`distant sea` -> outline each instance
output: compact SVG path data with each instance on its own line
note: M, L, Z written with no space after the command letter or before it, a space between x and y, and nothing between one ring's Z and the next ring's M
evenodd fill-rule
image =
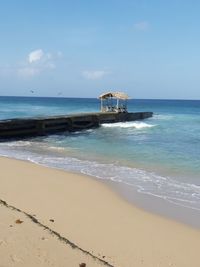
M103 124L100 128L71 133L32 138L19 141L0 142L0 155L19 159L28 160L40 164L61 169L83 173L107 181L117 183L118 187L126 185L146 197L150 196L176 206L193 210L200 214L200 101L184 100L133 100L128 101L128 108L129 112L148 111L154 111L154 116L146 120L111 124ZM45 98L23 97L0 97L0 119L18 118L35 116L60 115L81 112L95 112L100 110L100 104L98 99L76 98Z

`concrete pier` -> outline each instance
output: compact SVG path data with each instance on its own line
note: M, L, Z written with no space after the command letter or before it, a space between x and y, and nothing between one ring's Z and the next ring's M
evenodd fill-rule
M58 116L27 118L20 118L4 120L0 120L0 141L3 141L9 138L14 139L19 138L36 136L53 134L57 133L77 131L98 127L103 123L110 123L130 121L139 120L147 118L152 117L153 113L151 112L122 113L110 112L100 112L98 113L92 113L74 114Z

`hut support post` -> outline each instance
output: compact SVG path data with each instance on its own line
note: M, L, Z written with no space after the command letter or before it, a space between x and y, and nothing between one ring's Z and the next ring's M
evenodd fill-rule
M119 99L117 99L117 110L119 110Z
M101 99L101 112L103 112L103 99Z

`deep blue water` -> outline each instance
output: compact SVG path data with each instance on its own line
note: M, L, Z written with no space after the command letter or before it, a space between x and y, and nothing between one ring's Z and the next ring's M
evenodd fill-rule
M200 211L200 101L184 100L133 100L128 101L128 107L129 111L154 111L154 117L141 121L137 121L124 123L106 124L99 128L75 133L34 138L20 141L0 143L0 155L8 156L23 159L27 159L42 164L59 168L85 173L103 179L109 179L136 188L138 192L155 196L175 204L191 208ZM99 111L100 106L99 99L55 98L0 97L0 119L49 115Z

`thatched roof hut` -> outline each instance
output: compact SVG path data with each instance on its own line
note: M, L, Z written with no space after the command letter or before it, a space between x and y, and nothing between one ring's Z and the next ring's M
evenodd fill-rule
M123 92L108 92L100 95L99 98L101 101L101 111L104 112L127 112L127 100L129 99L128 95ZM113 103L113 99L116 99L116 103L114 106Z
M99 96L99 99L102 99L113 98L125 100L129 99L128 95L123 92L106 92L108 93L104 93Z

